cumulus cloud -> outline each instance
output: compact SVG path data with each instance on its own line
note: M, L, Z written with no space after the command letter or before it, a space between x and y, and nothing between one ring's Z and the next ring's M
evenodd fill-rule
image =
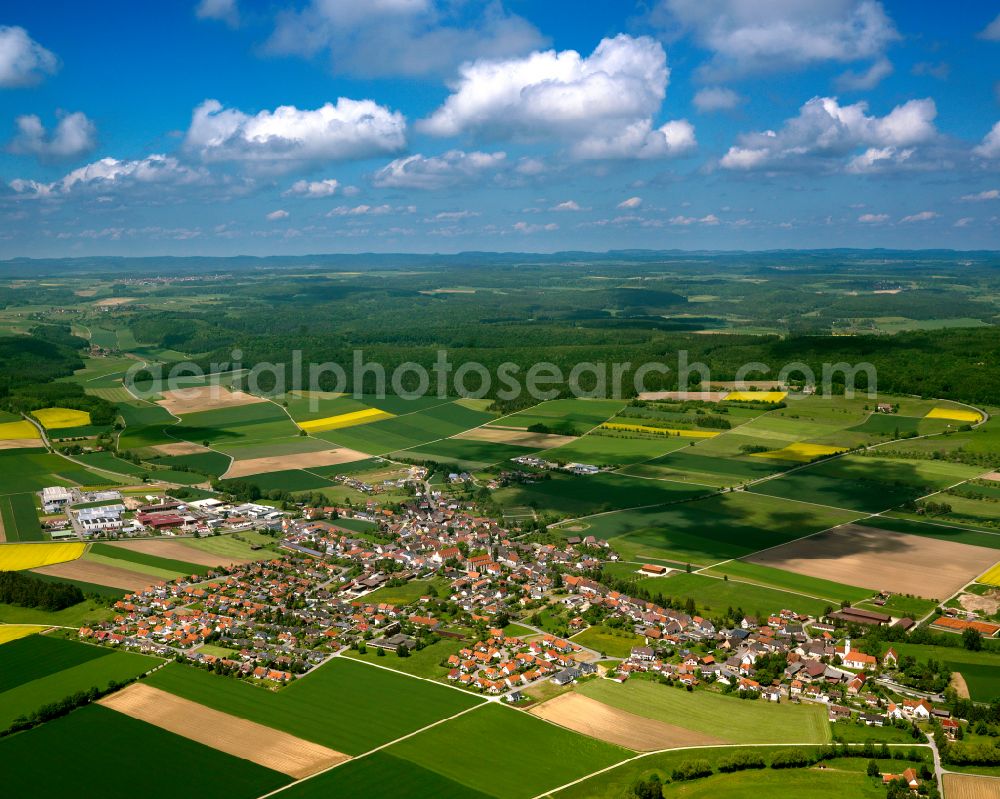
M525 57L500 60L482 59L462 65L458 79L449 85L453 92L431 116L417 124L423 132L438 136L472 135L487 138L510 138L528 140L550 138L567 142L573 155L583 158L659 158L688 152L696 145L693 126L683 119L655 127L653 120L664 100L669 74L662 45L648 37L635 38L623 34L601 41L591 55L585 57L573 50L535 52Z
M887 58L883 57L877 60L866 70L859 72L848 70L836 78L835 85L838 91L853 91L870 90L879 84L882 80L893 72L893 66Z
M936 212L927 210L903 217L900 221L903 223L911 223L929 221L935 219L940 215Z
M373 0L364 4L353 0L311 0L303 10L281 13L266 48L270 53L310 57L328 51L334 72L365 77L417 76L450 74L458 63L476 58L498 58L525 53L544 45L545 39L532 24L522 17L507 12L499 2L484 4L453 3L448 0Z
M1000 122L997 122L990 131L984 138L980 145L974 148L973 152L978 155L984 158L1000 158Z
M953 227L966 227L974 221L974 217L962 217L954 223Z
M289 217L289 212L283 209L278 209L267 214L266 215L266 219L270 221L276 221L284 219Z
M300 196L308 198L324 198L334 195L337 191L339 183L336 179L326 179L317 181L297 180L290 188L283 192L283 196Z
M888 45L900 37L881 3L870 0L824 0L820 2L769 2L751 3L744 0L661 0L651 15L651 20L673 34L690 33L699 45L713 53L712 59L701 68L702 76L714 79L738 77L751 72L770 72L831 62L847 63L880 58Z
M52 133L47 132L40 118L35 115L26 115L16 118L17 133L9 145L10 152L33 155L42 161L55 161L75 157L92 151L96 145L96 125L82 112L61 115Z
M867 213L859 216L858 221L862 223L871 224L877 224L886 222L889 218L889 215L884 213L880 214Z
M15 88L37 84L46 74L53 74L58 70L59 64L58 58L51 52L32 39L24 28L17 26L0 26L0 88Z
M978 34L979 38L991 41L1000 41L1000 14L998 14L989 25Z
M237 0L201 0L196 8L195 13L199 19L209 19L221 21L234 28L239 25L240 19Z
M418 154L394 160L374 174L373 181L376 186L389 188L438 189L478 180L495 172L506 164L506 152L489 152L451 150L439 156L428 157Z
M745 101L743 97L731 89L723 87L707 87L698 91L693 98L694 105L700 112L705 113L734 109Z
M579 204L573 200L568 200L555 204L551 210L556 211L564 211L577 212L583 210Z
M793 169L832 163L839 166L845 157L861 148L865 151L847 162L848 171L863 172L901 164L913 155L915 145L931 141L938 136L933 120L936 116L936 107L932 99L911 100L882 117L867 114L868 104L863 102L842 106L835 97L815 97L801 107L798 116L788 120L779 131L770 130L741 135L720 161L721 167L738 170L767 169Z
M641 197L635 196L625 199L617 205L617 208L622 209L635 209L641 206L643 201Z
M523 221L518 221L513 226L514 230L521 233L528 234L539 232L544 232L557 230L559 226L555 223L539 224L530 223Z
M964 195L960 198L963 201L969 202L986 201L1000 199L1000 190L996 189L986 190L976 193L972 193Z
M719 218L712 213L700 218L692 217L688 217L680 215L672 217L669 221L670 225L681 226L687 226L697 224L709 225L712 226L720 224Z
M340 97L335 104L327 103L315 110L284 106L250 115L239 110L225 108L216 100L206 100L195 109L184 143L185 149L206 162L239 161L266 169L285 171L308 164L339 160L361 159L402 150L406 143L406 124L404 116L370 100L356 100Z
M468 210L461 210L459 211L445 211L435 214L434 220L438 221L453 222L480 216L480 212Z
M352 207L346 206L339 206L333 209L326 214L327 217L338 217L377 216L395 213L415 213L417 207L412 205L394 207L388 204L384 204L373 206L365 204Z
M88 189L101 192L128 186L157 185L189 185L205 180L206 174L183 165L174 157L160 154L155 154L139 160L120 160L108 157L71 171L61 179L50 183L21 179L12 180L9 185L14 192L23 197L32 199L64 196Z

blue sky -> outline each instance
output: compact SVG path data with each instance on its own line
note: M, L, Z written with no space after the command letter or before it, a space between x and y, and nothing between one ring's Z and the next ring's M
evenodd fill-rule
M4 9L0 28L0 256L301 254L323 252L687 248L901 247L998 248L1000 225L1000 19L996 3L877 2L873 0L649 0L641 3L430 0L308 0L298 3L201 0L165 4L39 2Z

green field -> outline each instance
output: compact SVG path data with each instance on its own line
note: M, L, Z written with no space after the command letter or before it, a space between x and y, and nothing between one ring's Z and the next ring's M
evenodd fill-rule
M85 624L111 618L114 612L105 602L88 599L59 611L49 611L36 608L27 608L10 604L0 604L0 623L21 624L44 624L71 627L78 627ZM119 591L119 596L124 595L126 591Z
M558 399L541 403L528 409L499 419L494 424L501 427L525 428L538 424L543 424L552 429L552 432L582 435L610 418L626 406L624 401L611 400Z
M935 538L944 540L996 549L1000 549L1000 531L994 532L973 529L934 520L921 520L905 514L895 511L890 514L873 517L862 520L866 526L898 532Z
M892 644L900 655L911 655L919 661L936 660L943 663L950 669L961 673L965 679L972 699L981 702L989 702L1000 698L1000 651L986 651L972 652L960 647L945 647L904 643Z
M649 462L628 467L625 473L641 476L693 482L722 487L738 485L748 481L761 478L789 468L789 464L783 464L772 459L754 459L747 457L724 457L701 454L702 446L682 448L675 452Z
M572 637L572 641L588 648L615 658L628 658L632 648L645 645L644 637L628 631L611 628L600 625L595 625Z
M107 656L86 660L20 683L0 694L0 729L6 728L18 716L29 714L43 705L58 701L79 691L85 691L93 687L104 689L110 681L122 681L139 675L161 663L161 659L132 653L103 650Z
M400 586L388 586L375 590L363 598L363 602L378 603L386 603L396 605L406 605L416 601L422 596L427 595L432 585L439 595L445 595L449 588L450 582L444 578L435 578L428 580L411 580ZM335 524L341 525L343 520L336 520Z
M202 452L188 455L158 457L150 458L149 462L169 469L186 468L204 474L215 476L221 475L229 468L230 459L227 455L217 452Z
M545 458L558 462L581 462L603 467L630 464L655 458L676 450L688 447L692 439L678 437L629 435L625 433L602 430L596 430L572 442L546 451ZM633 470L632 474L641 474Z
M792 473L754 486L753 492L789 499L875 513L892 508L930 492L978 475L983 470L964 465L940 461L916 461L850 455L831 459Z
M347 797L405 795L409 799L494 799L494 794L481 792L413 762L394 756L383 750L351 762L294 785L280 794L288 799L329 799L333 797Z
M453 464L464 469L475 469L502 462L534 452L534 448L484 441L449 438L443 440L419 445L414 448L396 452L390 457L421 461L433 461L445 464Z
M254 550L253 546L265 547L276 543L275 539L260 533L249 531L242 531L229 535L212 536L201 538L188 538L182 539L182 543L195 549L217 555L223 558L258 560L266 559L274 556L274 552L268 548Z
M609 680L598 680L582 684L577 689L581 694L626 711L735 743L827 743L831 738L826 709L817 705L774 704L762 701L748 701L703 690L688 692L647 680L634 679L622 685Z
M415 649L409 653L407 657L401 658L394 653L388 651L384 657L378 657L376 649L369 647L364 655L352 650L345 652L343 656L382 666L416 676L434 679L445 677L450 668L439 665L461 647L469 645L472 641L455 639L446 637L419 650Z
M2 524L4 536L7 542L30 541L40 541L44 539L35 504L34 496L29 493L0 495L0 520Z
M580 777L629 757L630 751L549 724L520 711L492 703L445 723L434 727L388 748L386 753L412 762L457 783L502 799L534 796L548 789ZM386 795L389 785L372 786L372 795ZM500 766L484 767L484 762Z
M851 512L787 503L778 499L742 492L733 492L662 508L623 511L586 519L586 533L609 540L623 558L630 561L661 560L709 565L730 558L736 558L853 520L859 515ZM565 535L576 535L569 525L559 531Z
M111 544L93 543L89 551L91 555L95 554L127 562L128 565L122 564L123 568L134 568L134 564L144 565L164 570L175 572L182 576L201 575L205 574L212 570L211 567L179 560L160 557L137 551L126 546L118 546Z
M56 485L67 485L70 481L54 476L60 472L75 469L85 474L85 470L81 469L71 462L57 455L51 454L42 449L14 449L0 451L0 495L15 494L38 491L47 486Z
M183 415L180 423L169 428L171 436L197 443L207 441L212 444L258 441L297 435L297 429L281 407L269 402L262 402L214 410L200 411Z
M672 482L643 479L615 473L604 473L582 476L550 472L551 478L528 484L518 484L494 491L494 501L507 508L526 506L537 508L540 512L549 512L577 517L619 509L670 503L707 495L715 490Z
M742 771L725 774L721 773L688 782L670 782L671 770L686 761L707 760L714 768L722 760L738 752L749 752L760 755L768 763L777 752L787 751L788 747L765 746L751 748L729 747L705 747L694 751L678 750L646 755L553 794L556 799L620 799L631 796L631 787L640 779L648 779L655 773L664 784L664 797L688 797L758 799L762 796L800 796L806 799L827 799L833 796L842 796L846 799L884 799L885 791L880 778L868 778L864 772L868 761L861 758L828 760L823 768ZM901 771L913 763L895 761L878 761L883 772ZM814 747L796 747L808 751Z
M0 695L23 684L57 673L92 660L109 656L113 650L43 635L31 635L10 642L0 647Z
M0 771L4 776L4 791L11 796L66 797L100 797L104 799L132 799L141 785L141 795L155 799L175 799L179 782L163 772L164 760L183 765L183 782L197 786L197 795L251 799L291 782L286 776L97 705L90 705L32 730L0 740ZM101 777L95 772L94 750L85 742L98 743L108 752L128 753L127 757L118 758L111 776ZM58 767L54 767L53 756L58 752Z
M700 574L675 573L665 578L645 578L638 583L641 587L651 592L682 599L693 598L700 615L715 617L726 611L728 607L743 609L745 613L765 618L785 608L815 616L821 615L832 602L825 599L818 599L772 588L713 577Z
M739 560L732 560L709 569L706 573L720 576L728 575L731 579L809 595L838 604L842 601L858 602L873 596L871 590L799 574L772 567L764 566Z
M115 456L112 452L103 452L84 453L73 457L91 467L93 467L127 475L137 476L151 471L150 469Z
M349 754L358 754L477 704L478 698L451 688L437 685L343 658L337 658L276 693L242 682L186 666L171 664L148 678L149 684L211 707L276 728Z

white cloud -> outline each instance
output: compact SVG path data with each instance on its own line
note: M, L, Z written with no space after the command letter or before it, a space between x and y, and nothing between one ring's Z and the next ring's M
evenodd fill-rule
M428 157L418 154L394 160L377 172L373 178L374 184L379 187L398 188L437 189L464 183L477 181L504 166L506 162L506 152L488 152L452 150L438 156Z
M880 214L867 213L859 216L858 221L862 223L871 224L878 224L883 223L889 220L889 215L884 213Z
M743 97L731 89L724 87L708 87L700 90L695 94L693 101L696 108L703 113L734 109L745 101Z
M185 140L185 148L207 162L240 161L279 171L296 168L305 164L337 160L360 159L398 151L406 145L406 121L401 113L392 111L370 100L355 100L340 97L335 104L327 103L315 110L299 109L294 106L280 106L273 111L265 110L251 116L237 109L225 109L217 100L207 100L195 109Z
M700 218L680 216L672 217L669 221L670 225L681 226L687 226L695 224L700 224L714 226L720 223L719 218L712 213Z
M634 196L620 202L617 206L618 209L636 209L642 205L642 197Z
M461 210L459 211L454 211L440 212L434 215L434 220L439 221L448 221L453 222L480 216L480 212L468 210Z
M43 161L57 160L75 157L92 151L96 145L96 125L82 112L61 114L53 132L49 135L38 115L26 115L18 117L16 121L18 132L9 145L10 152L33 155Z
M334 72L367 77L447 75L461 62L477 58L498 58L525 53L544 45L544 38L532 24L522 17L507 12L499 2L467 4L438 0L373 0L363 3L352 0L311 0L302 11L288 11L279 15L275 29L267 44L267 50L272 53L310 57L328 50Z
M1000 190L996 189L984 190L980 192L963 195L960 199L967 202L986 201L1000 199Z
M695 146L694 129L687 121L679 120L654 128L653 117L658 113L665 96L669 73L662 45L647 37L635 38L621 34L612 39L603 39L589 57L572 50L535 52L525 57L500 60L483 59L462 65L459 78L450 85L453 92L431 116L417 124L422 130L435 136L453 136L465 133L487 138L512 138L526 140L551 138L568 142L572 154L582 158L657 158L686 153Z
M234 28L239 25L240 18L237 0L200 0L195 12L196 16L200 19L211 19L221 21Z
M964 217L959 219L954 223L953 227L965 227L974 221L974 217Z
M573 200L566 200L568 201L561 202L552 207L552 211L566 211L577 212L583 210L579 204Z
M326 214L327 217L337 217L376 216L385 215L393 213L416 213L416 206L411 205L394 207L388 204L384 204L373 206L365 204L352 207L344 206L339 206L333 209Z
M128 186L155 185L186 185L200 182L206 179L205 173L180 164L176 158L160 154L154 154L142 159L126 161L108 157L71 171L62 178L51 183L42 183L34 180L16 179L9 183L10 188L17 194L30 199L63 196L82 190L89 189L101 192Z
M903 223L909 223L929 221L938 217L939 213L932 211L924 211L903 217L900 221Z
M705 77L720 79L742 76L750 72L775 72L827 62L847 63L881 57L887 46L900 37L881 3L870 0L824 0L820 2L798 2L794 0L772 0L768 2L747 2L743 0L661 0L651 16L653 22L675 33L690 32L699 45L713 53L712 59L700 70Z
M978 34L979 38L991 41L1000 41L1000 15L999 13L987 27Z
M283 192L283 196L302 196L308 198L323 198L331 196L335 194L338 188L339 184L336 179L326 179L317 181L297 180L290 188Z
M266 219L270 221L276 221L284 219L289 217L289 213L285 210L281 209L276 210L266 214Z
M25 29L17 26L0 26L0 88L13 88L33 85L37 83L47 74L53 74L59 69L59 62L56 56L31 38Z
M985 158L996 158L1000 157L1000 122L997 122L990 131L984 138L980 145L974 148L974 153Z
M779 131L770 130L741 135L719 163L725 168L747 170L761 168L796 168L832 160L836 163L860 148L866 148L865 152L849 161L847 168L855 173L906 161L913 153L912 146L933 140L938 134L933 122L936 115L936 107L932 99L911 100L882 117L867 115L868 103L862 102L842 106L835 97L815 97L802 106L797 117L787 120Z
M544 232L557 230L559 226L555 223L541 224L534 224L523 221L518 221L513 226L514 230L521 233L528 234L539 232Z
M870 90L879 84L882 80L893 72L893 67L888 58L882 57L875 61L867 70L860 72L849 70L837 77L834 83L838 91L853 91Z

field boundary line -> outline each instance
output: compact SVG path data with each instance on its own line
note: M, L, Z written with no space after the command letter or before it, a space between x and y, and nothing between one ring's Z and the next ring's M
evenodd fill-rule
M872 515L873 518L876 517L903 522L908 522L969 532L1000 536L1000 531L992 531L939 522L895 517L885 515L888 511L883 511Z

